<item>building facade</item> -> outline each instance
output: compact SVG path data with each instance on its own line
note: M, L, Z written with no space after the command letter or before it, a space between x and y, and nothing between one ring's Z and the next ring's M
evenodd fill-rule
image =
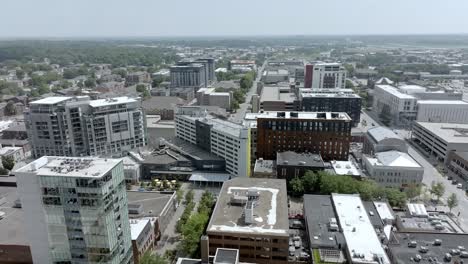
M149 73L145 72L135 72L133 73L128 73L125 79L125 84L126 86L130 86L135 85L141 83L147 83L151 82L151 78Z
M449 160L449 154L453 151L464 152L468 151L468 124L464 123L457 124L449 123L414 122L411 138L416 145L422 150L426 152L425 154L430 157L438 160L446 164Z
M318 63L313 65L312 81L311 88L345 88L346 80L346 69L339 63Z
M352 93L347 93L349 89L326 89L327 93L323 92L325 91L320 92L317 90L326 90L324 89L301 89L300 96L300 104L301 102L300 110L307 112L328 112L332 111L339 112L345 112L351 117L353 126L357 126L360 122L361 104L362 98L356 94Z
M464 151L466 152L451 152L449 156L449 160L446 166L449 172L449 174L454 174L462 178L463 180L468 181L468 151Z
M409 94L403 93L395 87L388 85L376 85L374 89L373 102L373 110L376 115L384 114L388 115L393 123L398 125L403 124L409 125L413 121L416 119L417 111L417 98L414 96Z
M218 106L218 107L226 109L230 110L231 106L232 97L231 93L227 92L217 92L216 93L215 88L201 88L197 91L196 96L198 105Z
M151 222L151 220L147 218L141 219L131 219L130 221L132 245L133 257L134 263L139 263L142 256L148 251L152 249L155 243L155 236Z
M120 97L108 99L91 100L86 96L81 97L51 97L31 102L29 110L25 112L25 122L34 157L40 157L45 155L62 156L88 156L111 155L120 156L130 150L146 145L146 132L143 112L139 98Z
M390 150L392 151L379 152L372 156L367 155L363 155L363 164L370 177L378 184L385 187L403 188L414 185L420 185L422 181L424 172L424 168L410 156L406 153Z
M250 133L249 128L237 124L222 120L206 114L198 109L188 108L185 110L179 107L179 113L175 116L176 128L176 137L193 144L219 157L225 159L226 163L226 171L235 176L250 176Z
M425 122L452 123L462 123L468 121L468 103L464 101L458 100L419 100L417 103L417 108L418 108L416 121Z
M324 170L325 168L324 162L319 154L305 153L297 153L290 151L285 152L281 152L277 153L276 166L276 174L277 178L284 179L288 181L293 180L296 176L300 178L304 176L307 171L315 171Z
M176 65L170 67L170 73L171 87L175 87L192 88L196 89L207 86L206 73L204 64L199 63L192 63L184 65Z
M380 126L378 127L373 127L367 130L367 132L364 138L363 149L363 153L373 155L376 153L385 151L394 150L406 153L408 149L407 145L404 139L403 139L396 134L390 129L386 127Z
M34 263L131 263L132 259L131 239L123 165L122 160L89 158L50 157L44 156L16 171L18 187L18 192L25 215L24 220L27 234L29 238L32 256Z
M276 160L276 152L292 151L300 153L313 153L320 154L325 161L334 160L348 160L349 150L351 139L351 118L345 113L319 112L263 112L265 113L247 114L245 118L245 123L251 123L248 125L256 130L251 134L256 134L255 145L255 155L257 159L262 158L268 160Z
M241 178L240 177L224 182L208 225L206 233L209 239L209 245L202 245L202 253L207 246L209 254L213 256L218 248L227 248L239 250L239 261L248 263L269 264L288 264L288 251L289 229L286 181L278 179L269 179ZM232 219L240 219L234 223Z

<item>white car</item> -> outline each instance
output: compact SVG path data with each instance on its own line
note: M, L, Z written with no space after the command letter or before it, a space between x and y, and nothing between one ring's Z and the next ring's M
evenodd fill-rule
M460 183L458 183L457 186L458 189L462 189L463 187L464 186Z

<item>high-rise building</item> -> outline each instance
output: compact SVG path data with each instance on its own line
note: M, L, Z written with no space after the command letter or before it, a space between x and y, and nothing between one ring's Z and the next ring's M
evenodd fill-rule
M189 63L185 64L181 64L175 65L170 67L170 71L171 87L185 87L197 89L202 87L206 87L208 83L206 77L205 65L200 63Z
M346 74L346 69L339 63L318 63L313 65L312 78L312 82L311 87L305 87L308 88L345 88Z
M55 157L45 156L32 162L16 171L18 188L18 192L25 215L24 219L26 231L30 244L33 263L130 263L132 259L132 247L123 164L122 160L112 159Z
M203 112L199 109L187 108L181 107L178 114L175 116L176 128L176 137L196 145L205 150L226 160L226 171L235 176L250 176L250 133L249 129L238 124L216 118Z
M299 96L301 105L300 110L308 112L328 112L332 111L341 112L346 112L351 117L353 126L357 126L360 122L361 104L362 99L358 94L353 93L351 89L344 89L338 88L329 89L312 88L310 89L300 89Z
M304 87L307 88L312 88L312 84L313 72L314 66L311 64L307 64L305 65L304 78Z
M195 62L204 64L205 66L205 80L206 78L208 85L216 80L215 69L216 68L215 64L215 60L212 58L198 58L200 59L196 59Z
M120 97L108 99L92 100L86 96L80 97L50 97L29 103L30 107L25 113L25 122L34 157L39 157L47 155L54 156L89 156L110 155L119 156L132 149L146 145L146 135L144 121L144 116L139 98Z
M351 137L352 120L346 113L322 112L264 112L262 113L247 113L244 122L245 125L251 129L252 139L252 153L257 159L262 158L266 160L275 160L277 152L292 151L299 153L313 153L320 154L325 161L336 160L348 160Z

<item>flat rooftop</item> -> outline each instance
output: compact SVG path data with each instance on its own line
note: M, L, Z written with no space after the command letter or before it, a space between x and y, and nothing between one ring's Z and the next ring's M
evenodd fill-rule
M340 120L351 121L349 115L343 112L288 112L270 111L260 113L246 113L245 117L244 119L248 121L251 120L255 120L259 118L282 119L306 119L329 120Z
M276 179L265 179L257 178L237 177L224 183L207 229L207 234L223 233L246 234L250 236L253 234L264 234L288 237L289 225L286 184L286 180ZM244 206L233 203L231 199L238 197L246 197L247 193L249 189L259 193L258 199L253 204L253 223L249 224L245 223L244 210Z
M461 143L468 144L468 124L464 124L458 123L459 124L451 123L441 123L419 122L415 122L424 128L435 136L439 138L448 143Z
M0 212L4 213L3 217L0 221L0 245L29 245L29 241L26 235L26 231L24 227L24 213L23 209L19 208L15 208L15 201L19 198L16 187L8 187L0 186Z
M34 173L38 176L53 176L72 177L95 178L99 178L103 176L113 168L123 161L119 159L91 158L63 157L44 156L36 160L17 170L17 172L23 172Z
M257 159L255 163L254 170L254 172L259 173L273 173L274 169L275 162L273 160L269 160Z
M418 168L422 168L422 166L415 160L410 156L406 153L401 152L392 150L392 151L379 152L375 154L375 157L371 157L365 156L365 158L369 161L372 166L380 166L395 167Z
M260 100L261 103L266 101L268 102L275 101L279 101L287 103L291 103L295 101L296 97L294 93L290 92L288 87L270 86L268 86L263 88L261 93Z
M468 102L467 102L460 100L418 100L418 102L416 103L420 104L425 105L423 104L432 105L461 105L468 106Z
M131 238L133 240L137 240L143 230L150 221L149 219L132 219L130 220Z
M405 93L403 93L396 88L396 87L389 85L376 85L376 87L378 87L382 89L396 97L400 98L401 99L417 99L413 96Z
M173 194L171 193L151 192L127 191L128 204L138 204L143 206L143 212L140 214L129 214L129 218L140 218L146 216L159 216L163 211L170 199Z
M324 168L325 166L322 158L320 154L308 153L298 153L291 151L287 151L285 152L278 152L277 155L277 159L276 161L278 165L283 165L283 166L287 165L294 166L315 167L319 167Z
M317 248L326 247L339 248L340 243L344 249L345 242L342 233L338 231L334 231L329 228L330 221L333 219L337 220L337 216L335 213L330 195L304 195L303 199L304 209L304 214L307 224L307 229L311 248Z
M125 97L117 97L104 99L92 100L88 104L92 107L98 107L114 105L121 104L133 103L138 102L138 99L124 96Z
M450 252L453 249L457 249L459 246L467 248L468 246L468 234L439 234L418 232L416 233L402 233L393 233L393 237L392 239L394 243L389 243L388 246L390 251L393 256L393 260L395 264L403 264L412 263L411 258L414 258L417 254L421 255L424 259L436 258L439 262L443 262L445 254ZM423 254L418 251L422 245L428 248L428 252ZM413 241L417 242L417 248L412 248L408 247L409 241ZM456 263L455 261L465 260L457 256L453 256L451 263ZM436 238L442 241L441 245L437 246L433 245Z
M361 175L361 174L355 165L350 161L337 161L333 160L335 161L331 161L331 164L335 173L335 174L340 175L359 176Z
M192 120L198 120L202 122L213 126L211 127L219 132L226 133L235 137L239 137L246 138L247 134L242 132L247 129L243 126L239 124L224 120L215 117L211 115L201 116L196 116L184 115L184 118L185 117Z
M337 194L333 193L332 195L332 199L338 218L344 236L352 263L372 263L391 264L370 221L361 199L358 195ZM375 258L379 258L380 262L376 262Z
M237 249L219 248L216 250L216 254L214 259L214 263L231 264L237 264L238 262L239 254L239 250Z
M49 97L45 98L31 102L30 103L30 104L34 105L38 104L37 105L45 104L46 105L51 105L66 101L71 99L74 97Z

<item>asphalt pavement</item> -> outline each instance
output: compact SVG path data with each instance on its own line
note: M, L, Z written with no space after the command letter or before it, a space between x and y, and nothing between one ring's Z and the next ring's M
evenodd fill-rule
M243 120L248 110L249 106L251 106L251 99L253 94L256 94L257 88L257 84L260 80L267 61L265 60L264 64L257 71L257 76L251 88L246 95L246 97L245 102L239 105L239 108L236 113L235 113L228 119L231 121L237 123L242 123Z

